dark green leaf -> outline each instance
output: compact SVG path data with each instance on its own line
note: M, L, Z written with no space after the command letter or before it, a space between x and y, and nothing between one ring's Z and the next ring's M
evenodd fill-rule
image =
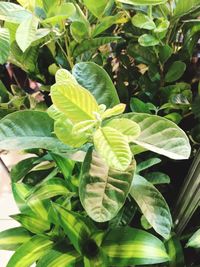
M148 106L145 104L147 103L145 103L139 99L134 97L132 97L130 101L130 107L133 112L144 113L150 113Z
M175 236L174 236L167 241L166 241L165 245L170 258L169 267L181 267L185 266L184 254L183 251L182 245L178 238Z
M165 81L169 83L176 81L181 78L184 73L186 69L186 64L184 62L180 61L175 61L170 67L168 71L165 76Z
M158 184L169 184L170 182L170 178L167 174L160 172L153 172L145 174L145 178L151 183L155 185Z
M166 63L166 62L171 56L173 52L173 49L168 45L163 45L165 46L161 46L159 49L159 58L162 64Z
M162 161L158 158L150 158L150 159L143 161L137 165L137 173L138 173L151 167L161 162Z

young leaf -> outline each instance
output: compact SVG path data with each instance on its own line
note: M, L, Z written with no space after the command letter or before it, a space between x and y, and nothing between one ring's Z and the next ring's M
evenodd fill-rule
M0 250L15 250L24 243L31 239L31 235L32 236L28 231L21 227L18 227L10 229L0 232Z
M145 179L139 175L135 175L133 181L130 193L140 208L143 214L147 220L154 229L159 234L166 239L169 238L171 230L172 224L172 220L169 208L166 202L163 197L157 189L150 183Z
M110 108L106 110L105 111L104 113L103 111L102 118L103 119L108 118L112 116L118 115L124 112L124 111L126 107L126 105L121 103L122 104L119 104L113 107L114 108Z
M152 30L156 28L156 26L152 19L150 18L146 15L142 13L138 13L133 17L132 18L132 24L136 27L143 29Z
M20 111L10 114L3 118L0 122L0 149L11 150L19 150L35 148L41 148L49 150L60 151L64 150L65 151L67 147L64 145L56 138L52 135L53 129L53 125L54 121L44 112L38 111L30 111Z
M10 37L9 30L5 28L0 28L0 64L4 64L7 60L9 55L10 49Z
M189 240L187 244L186 243L186 247L200 248L200 230L199 230L195 232Z
M109 169L108 165L102 159L91 147L87 153L82 167L80 184L79 189L79 193L81 202L87 213L93 220L99 222L103 222L108 221L115 217L123 205L125 201L130 188L134 173L136 165L135 161L124 171L120 171L113 169Z
M34 15L26 20L23 21L19 26L16 32L16 39L17 43L22 51L25 52L26 49L30 46L32 42L34 42L36 38L36 34L39 23L39 21Z
M94 134L93 139L95 148L102 158L106 161L110 168L112 168L123 171L127 169L131 162L132 158L132 153L131 153L127 138L122 134L118 131L110 127L104 127L102 128L97 130Z
M77 123L74 125L72 130L74 134L81 134L85 132L89 132L91 129L95 127L95 125L99 122L96 120L87 120Z
M90 62L83 62L76 64L73 69L72 72L77 81L85 88L89 90L94 96L98 103L99 104L103 104L107 106L107 108L109 108L119 104L120 102L115 88L113 83L111 79L105 70L101 67L94 63Z
M79 84L69 83L65 85L61 84L56 84L51 87L51 95L53 103L56 107L59 110L63 112L65 116L73 122L79 122L83 120L94 120L95 118L94 112L98 112L98 105L95 99L91 93L79 85Z
M53 208L58 218L59 224L63 229L75 248L80 254L82 250L84 245L84 241L89 240L90 232L89 228L88 227L84 222L84 221L80 215L74 212L70 211L69 211L58 205L53 203Z
M108 256L109 266L119 266L123 267L125 266L153 264L165 262L169 261L169 258L166 252L164 245L158 238L147 232L140 230L128 227L124 227L122 228L118 228L111 230L105 238L103 242L102 247L105 252Z
M31 13L19 5L13 3L2 1L0 1L0 20L7 21L7 22L20 23L25 20L31 17L32 15Z
M158 39L154 36L150 34L144 34L140 36L138 40L139 44L144 47L155 46L159 44L159 39Z
M187 136L177 125L170 121L164 118L154 115L145 114L139 113L128 113L130 114L121 115L120 118L127 118L132 120L139 124L141 131L140 136L133 142L147 149L159 154L164 155L170 158L175 159L185 159L189 158L191 150L190 144Z
M31 216L23 214L16 214L18 215L13 215L10 217L17 221L25 228L29 231L36 234L40 234L46 231L50 230L50 224L46 219L46 221L41 219L40 217Z
M76 265L76 263L80 261L82 257L81 255L77 253L74 249L70 248L68 249L66 249L63 253L63 250L59 251L58 249L54 249L50 250L47 254L40 258L40 259L37 264L37 267L56 267L54 266L65 267L69 266L71 267Z
M117 0L117 1L125 4L136 5L156 5L163 4L168 1L166 0Z
M10 259L7 265L7 267L29 267L41 257L47 253L53 246L53 242L48 239L48 238L40 236L35 236L30 239L30 240L19 247Z
M128 137L128 141L130 142L139 137L139 136L141 132L139 124L136 123L128 119L123 118L121 119L113 119L106 124L106 126L113 128L120 132L124 135Z
M170 67L168 71L165 76L165 81L169 83L173 82L181 78L184 73L186 69L186 64L184 62L180 61L175 61Z
M103 0L96 2L98 1L92 0L83 0L83 2L92 14L98 18L101 17L104 12L105 9L108 3L108 0Z
M82 134L74 133L73 130L73 126L74 126L70 120L64 119L66 120L60 119L58 121L57 119L54 125L54 130L56 135L63 143L73 147L79 147L86 143L88 139L87 135L83 133Z

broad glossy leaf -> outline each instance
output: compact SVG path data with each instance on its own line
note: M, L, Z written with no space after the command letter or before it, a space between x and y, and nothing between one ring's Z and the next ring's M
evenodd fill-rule
M186 246L188 247L199 248L200 248L200 230L199 230L195 232L189 240Z
M157 153L168 157L174 159L185 159L189 158L191 151L190 143L186 135L177 125L170 121L164 118L154 115L145 114L139 113L128 113L130 114L121 115L121 117L130 119L138 123L141 129L141 135L133 142L147 149Z
M125 171L119 171L114 169L110 169L106 163L95 151L90 148L87 153L82 167L81 177L79 189L79 193L81 202L87 213L93 220L99 222L103 222L111 220L116 215L123 205L125 201L130 188L136 166L135 160Z
M113 119L105 125L107 126L115 129L120 132L124 135L128 137L128 141L130 142L139 137L139 136L141 132L139 124L135 123L135 122L128 119L118 118L120 119Z
M102 117L102 119L108 118L112 116L118 115L124 112L124 111L126 107L126 105L121 103L117 105L112 108L110 108L104 111L106 112L103 112Z
M85 23L84 23L80 21L74 21L70 26L70 30L71 34L75 40L79 43L85 39L87 39L89 36L89 32L88 34L89 29L86 27Z
M10 259L7 265L7 267L29 267L41 257L47 253L53 246L53 242L48 239L48 238L40 236L35 236L30 239L30 240L19 247Z
M167 2L167 0L117 0L117 2L120 2L125 4L136 5L154 5L163 4Z
M94 134L93 139L95 148L99 154L106 162L110 168L112 168L123 171L127 169L131 162L132 158L132 153L131 153L127 138L122 134L118 131L110 127L104 127L102 128L97 130Z
M0 149L11 150L21 150L35 148L41 148L49 150L60 151L66 151L67 147L64 145L56 138L52 135L53 129L53 120L45 112L35 111L20 111L8 115L0 121Z
M181 78L184 73L186 69L186 64L184 62L180 61L175 61L170 67L168 71L165 76L165 81L169 83L173 82Z
M200 8L200 0L193 0L189 1L183 0L185 1L181 0L177 0L176 6L174 10L174 15L177 19L177 17L181 17Z
M171 230L172 224L172 220L169 208L165 200L158 190L149 182L145 179L139 175L135 175L133 181L130 193L140 208L143 214L147 220L157 233L158 233L166 239L169 238Z
M156 28L156 26L152 19L146 15L142 13L137 13L136 15L132 17L132 24L136 27L143 29L152 30Z
M67 85L69 83L73 83L78 84L78 83L75 78L68 70L64 69L59 69L56 73L55 77L56 83L56 84L60 84Z
M147 232L140 230L128 227L124 227L122 228L118 228L111 230L105 238L103 242L102 247L105 252L108 256L109 266L119 266L123 267L126 266L152 264L167 262L169 258L166 252L164 245L158 238Z
M144 47L147 47L154 46L158 45L160 41L154 36L150 34L144 34L140 36L138 40L139 44Z
M75 267L77 262L78 262L81 260L82 256L75 251L74 249L70 248L68 250L62 251L63 250L59 251L58 249L53 249L49 251L46 255L41 258L37 264L37 267L53 267L57 266L62 267Z
M15 250L24 243L31 239L31 235L32 236L28 231L21 227L18 227L10 229L0 232L0 250Z
M73 132L73 126L74 126L70 120L66 120L60 119L55 122L54 129L55 133L57 136L63 143L68 145L72 147L79 147L86 143L88 139L88 137L83 133L80 134Z
M41 219L40 217L26 215L24 214L18 214L16 215L12 215L11 218L12 218L20 223L24 228L33 233L36 234L44 233L46 231L50 230L50 224L46 219L46 221Z
M25 52L25 51L31 44L36 38L36 34L39 23L39 21L34 15L26 20L23 21L19 26L16 32L16 39L17 43L22 51Z
M163 45L165 46L161 46L159 49L159 59L160 59L162 64L166 63L167 61L171 56L173 52L173 49L168 45Z
M75 248L80 254L83 248L84 244L84 240L89 240L90 231L88 227L84 222L84 221L81 216L77 213L68 210L58 205L53 203L53 208L58 218L59 224L63 229Z
M7 22L20 23L25 20L31 17L32 15L31 13L19 5L13 3L2 1L0 1L0 20L7 21Z
M92 50L99 48L99 47L109 43L116 42L121 40L121 38L116 36L104 36L106 37L101 37L85 40L78 45L77 45L73 51L73 56L74 58L88 51L94 49Z
M95 115L94 112L98 112L98 105L95 99L91 93L87 90L78 84L70 83L69 83L65 85L61 84L56 84L51 87L51 96L53 103L56 107L59 110L63 112L65 116L73 122L79 122L83 120L88 120L95 119Z
M85 88L89 90L94 96L98 104L104 104L109 108L114 106L120 103L116 90L111 79L105 70L101 67L94 63L90 62L83 62L76 64L73 69L72 72L77 81Z
M47 199L60 195L67 195L69 194L69 190L67 189L67 185L65 181L63 179L59 178L53 178L49 180L34 188L30 191L27 201L31 201L35 199L41 200L46 199Z
M150 111L149 108L147 104L148 103L146 103L139 99L134 97L132 97L130 103L131 110L134 112L143 113L148 113L149 115Z
M0 64L4 64L7 60L9 55L10 49L10 37L9 30L5 28L0 28Z
M103 0L96 2L98 1L92 0L83 0L83 2L85 5L89 10L92 14L98 18L102 16L106 7L108 3L108 0Z

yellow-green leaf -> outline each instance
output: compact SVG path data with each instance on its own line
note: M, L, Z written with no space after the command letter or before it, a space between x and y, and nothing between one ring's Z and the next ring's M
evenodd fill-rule
M118 115L124 112L124 111L126 107L126 105L121 103L117 105L112 108L107 109L102 115L102 119L103 119L113 116Z
M78 123L73 126L73 133L76 134L80 134L87 131L92 129L97 123L97 121L93 120L85 120L87 121L83 121Z
M132 155L128 142L127 137L118 131L110 127L104 127L102 128L97 130L94 135L94 144L97 151L107 163L110 167L119 170L123 171L127 169L130 164L132 159Z

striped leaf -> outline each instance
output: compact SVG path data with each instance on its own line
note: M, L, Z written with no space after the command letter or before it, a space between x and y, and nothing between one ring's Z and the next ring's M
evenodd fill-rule
M26 199L26 198L30 192L31 188L28 186L22 183L15 183L13 184L12 185L12 189L15 200L21 212L31 214L29 215L34 214L40 217L45 220L48 220L48 202L40 201L39 199L35 199L31 201L27 202Z
M50 153L51 156L56 163L56 164L64 176L66 178L67 178L71 177L73 169L74 169L75 162L72 160L60 154L52 153Z
M4 28L0 28L0 64L4 64L7 60L9 55L10 49L10 37L9 30Z
M37 267L53 267L57 266L62 267L75 267L77 263L78 262L82 259L81 255L77 253L74 249L70 249L63 252L55 249L51 249L44 257L41 258L37 264Z
M29 241L25 243L20 247L19 247L10 259L7 265L7 267L29 267L35 262L48 252L53 246L53 242L46 238L41 236L33 236Z
M81 178L79 188L79 193L81 202L87 213L93 220L99 222L103 222L108 221L115 217L123 205L125 201L130 188L136 166L135 161L124 171L120 171L113 169L109 169L108 165L98 155L95 151L90 148L87 153L82 167Z
M89 229L80 215L74 212L67 210L60 206L54 203L52 205L54 210L57 215L59 223L59 224L63 229L68 237L75 248L80 254L83 249L85 240L89 240L90 233Z
M95 119L95 117L94 112L98 112L98 105L95 99L88 90L85 89L79 85L72 82L70 83L65 84L67 85L60 84L56 84L51 87L51 95L53 103L56 107L59 110L63 112L65 116L73 122L79 122L83 120L91 120Z
M31 201L36 200L42 200L47 199L60 195L67 195L69 194L69 190L67 189L67 185L65 181L63 179L59 178L53 178L49 180L36 187L31 190L27 199L28 203Z
M189 247L200 248L200 230L199 230L195 232L189 240L186 246Z
M10 216L15 220L18 221L21 225L29 231L35 234L39 234L44 232L50 230L50 224L47 220L43 220L39 217L26 215L24 214L16 214L18 215L14 215Z
M118 228L110 231L104 240L102 246L103 249L109 258L109 266L122 266L122 267L131 265L137 265L154 264L158 263L167 262L169 259L163 244L159 239L152 235L144 231L128 227L124 227L122 228Z
M31 239L31 235L28 231L21 227L17 227L15 228L9 229L4 231L0 233L0 250L15 250L24 243Z
M138 123L141 129L141 135L133 142L147 149L159 154L164 155L170 158L178 160L185 159L189 158L191 151L190 144L188 138L184 132L174 123L164 118L154 115L145 114L139 113L128 113L119 117L127 118L134 121L134 122Z
M19 5L17 5L13 3L2 1L0 1L0 20L7 21L7 22L20 23L25 20L31 17L32 14L28 11Z
M131 162L132 158L132 153L131 153L127 138L122 134L118 131L110 127L105 127L98 129L94 134L93 139L95 147L95 148L101 157L106 161L110 168L112 168L123 171L127 169Z
M141 132L139 124L138 124L135 122L128 119L123 118L121 119L114 119L110 121L105 125L108 126L117 130L123 134L124 135L128 137L128 141L130 142L139 137L139 136Z
M142 177L138 175L135 175L133 181L130 193L140 208L143 214L149 223L154 229L159 234L166 239L169 238L171 231L172 224L172 220L169 208L165 200L161 194L152 184Z
M136 5L156 5L163 4L167 2L167 0L117 0L117 1L125 4Z
M31 111L25 110L27 111L20 111L10 114L3 118L0 122L0 149L11 150L19 150L35 148L41 148L49 150L54 150L54 152L58 151L58 150L62 151L66 151L67 147L63 144L56 138L52 134L54 125L54 121L44 112L38 111Z

